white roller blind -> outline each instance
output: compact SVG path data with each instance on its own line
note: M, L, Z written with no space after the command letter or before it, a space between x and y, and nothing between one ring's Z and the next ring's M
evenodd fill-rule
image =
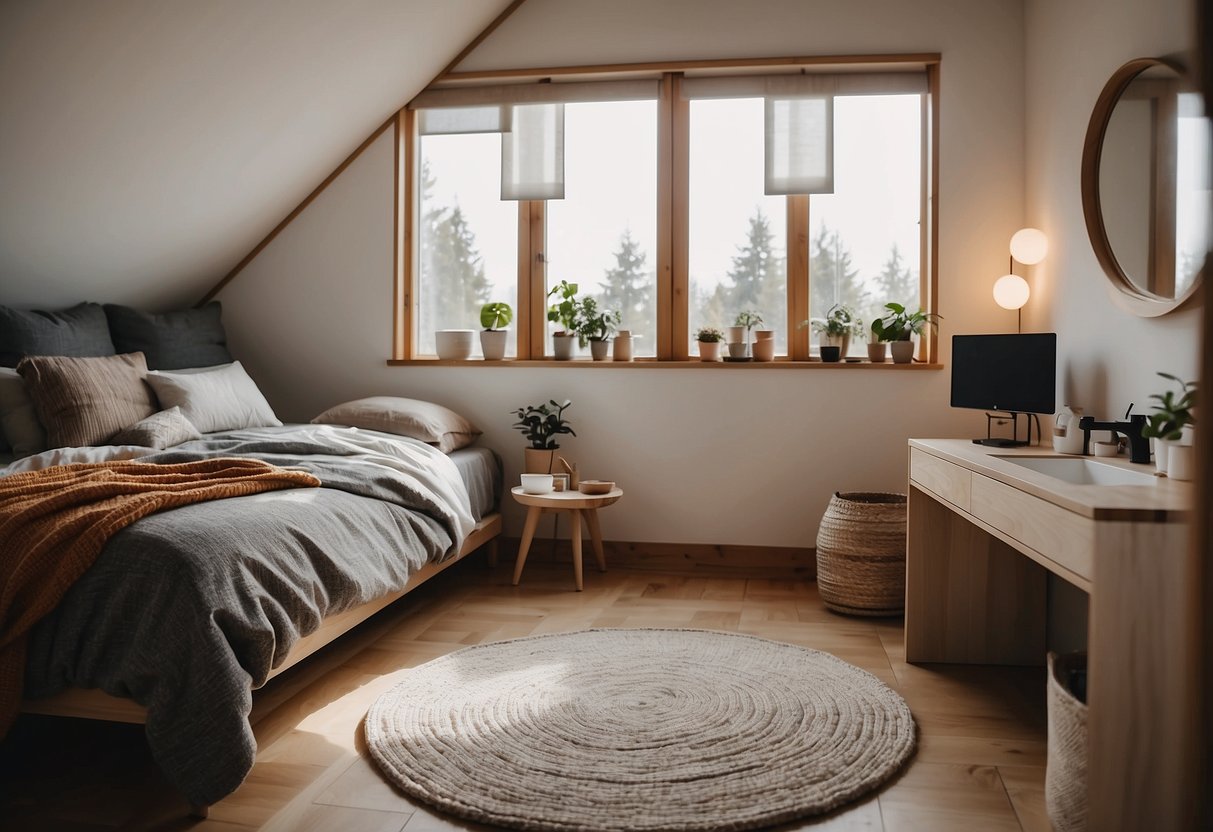
M813 194L833 193L833 99L830 95L792 98L766 97L765 102L765 191L766 195Z
M869 72L865 73L836 73L702 77L689 77L683 81L682 90L684 97L692 99L752 97L792 97L822 95L924 94L929 90L925 72Z
M543 200L564 198L564 105L560 103L516 105L512 109L512 131L502 135L501 196L502 200Z
M476 106L474 107L453 107L422 110L418 112L418 130L421 135L434 135L508 132L510 128L511 107L505 106Z
M606 101L657 100L661 83L655 80L628 80L620 81L511 84L425 90L408 104L410 109L423 110L432 108L471 107L541 103L569 103Z

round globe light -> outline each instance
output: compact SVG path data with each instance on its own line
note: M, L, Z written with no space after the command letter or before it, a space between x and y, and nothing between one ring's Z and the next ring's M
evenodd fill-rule
M1016 232L1010 240L1010 254L1016 261L1028 265L1035 265L1044 259L1048 251L1048 238L1043 232L1035 228L1025 228Z
M1008 274L999 278L995 283L993 289L993 296L996 303L1004 309L1013 310L1022 308L1027 302L1030 296L1030 288L1028 284L1022 277L1012 274Z

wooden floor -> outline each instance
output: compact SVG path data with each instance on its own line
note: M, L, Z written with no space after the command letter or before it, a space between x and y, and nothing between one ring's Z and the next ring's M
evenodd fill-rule
M0 748L0 827L13 830L190 829L199 832L237 832L250 829L391 832L484 828L441 818L392 791L365 759L359 725L370 704L408 668L467 645L527 635L602 627L674 626L743 632L831 652L881 678L905 696L920 728L918 754L894 780L870 798L815 822L786 827L837 830L1049 830L1042 800L1045 754L1044 677L1040 670L909 666L904 664L900 621L843 618L823 609L813 582L677 577L642 571L586 572L584 593L573 593L570 567L540 562L529 564L521 587L510 586L510 563L490 570L477 555L451 569L301 665L282 675L258 694L255 709L260 758L242 788L212 808L208 821L187 821L183 804L159 775L142 740L142 727L47 717L22 716Z

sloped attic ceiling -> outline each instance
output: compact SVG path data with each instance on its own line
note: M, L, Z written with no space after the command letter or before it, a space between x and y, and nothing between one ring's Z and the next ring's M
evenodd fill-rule
M150 309L192 303L231 268L379 125L416 93L509 4L507 0L5 0L0 3L0 304L56 307L87 299L128 303Z

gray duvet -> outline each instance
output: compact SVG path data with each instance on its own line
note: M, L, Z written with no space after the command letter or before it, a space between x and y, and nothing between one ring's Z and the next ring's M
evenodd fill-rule
M147 461L179 462L215 456L248 456L309 471L323 482L320 489L294 489L186 506L146 517L114 536L91 569L73 586L56 611L35 626L29 645L25 692L30 698L51 695L67 687L97 688L134 699L148 708L146 731L151 752L171 782L194 804L212 804L235 790L252 766L257 746L248 721L252 693L299 639L317 629L322 618L404 587L412 571L456 552L473 524L463 483L450 459L423 443L330 426L297 426L218 434L143 458Z

